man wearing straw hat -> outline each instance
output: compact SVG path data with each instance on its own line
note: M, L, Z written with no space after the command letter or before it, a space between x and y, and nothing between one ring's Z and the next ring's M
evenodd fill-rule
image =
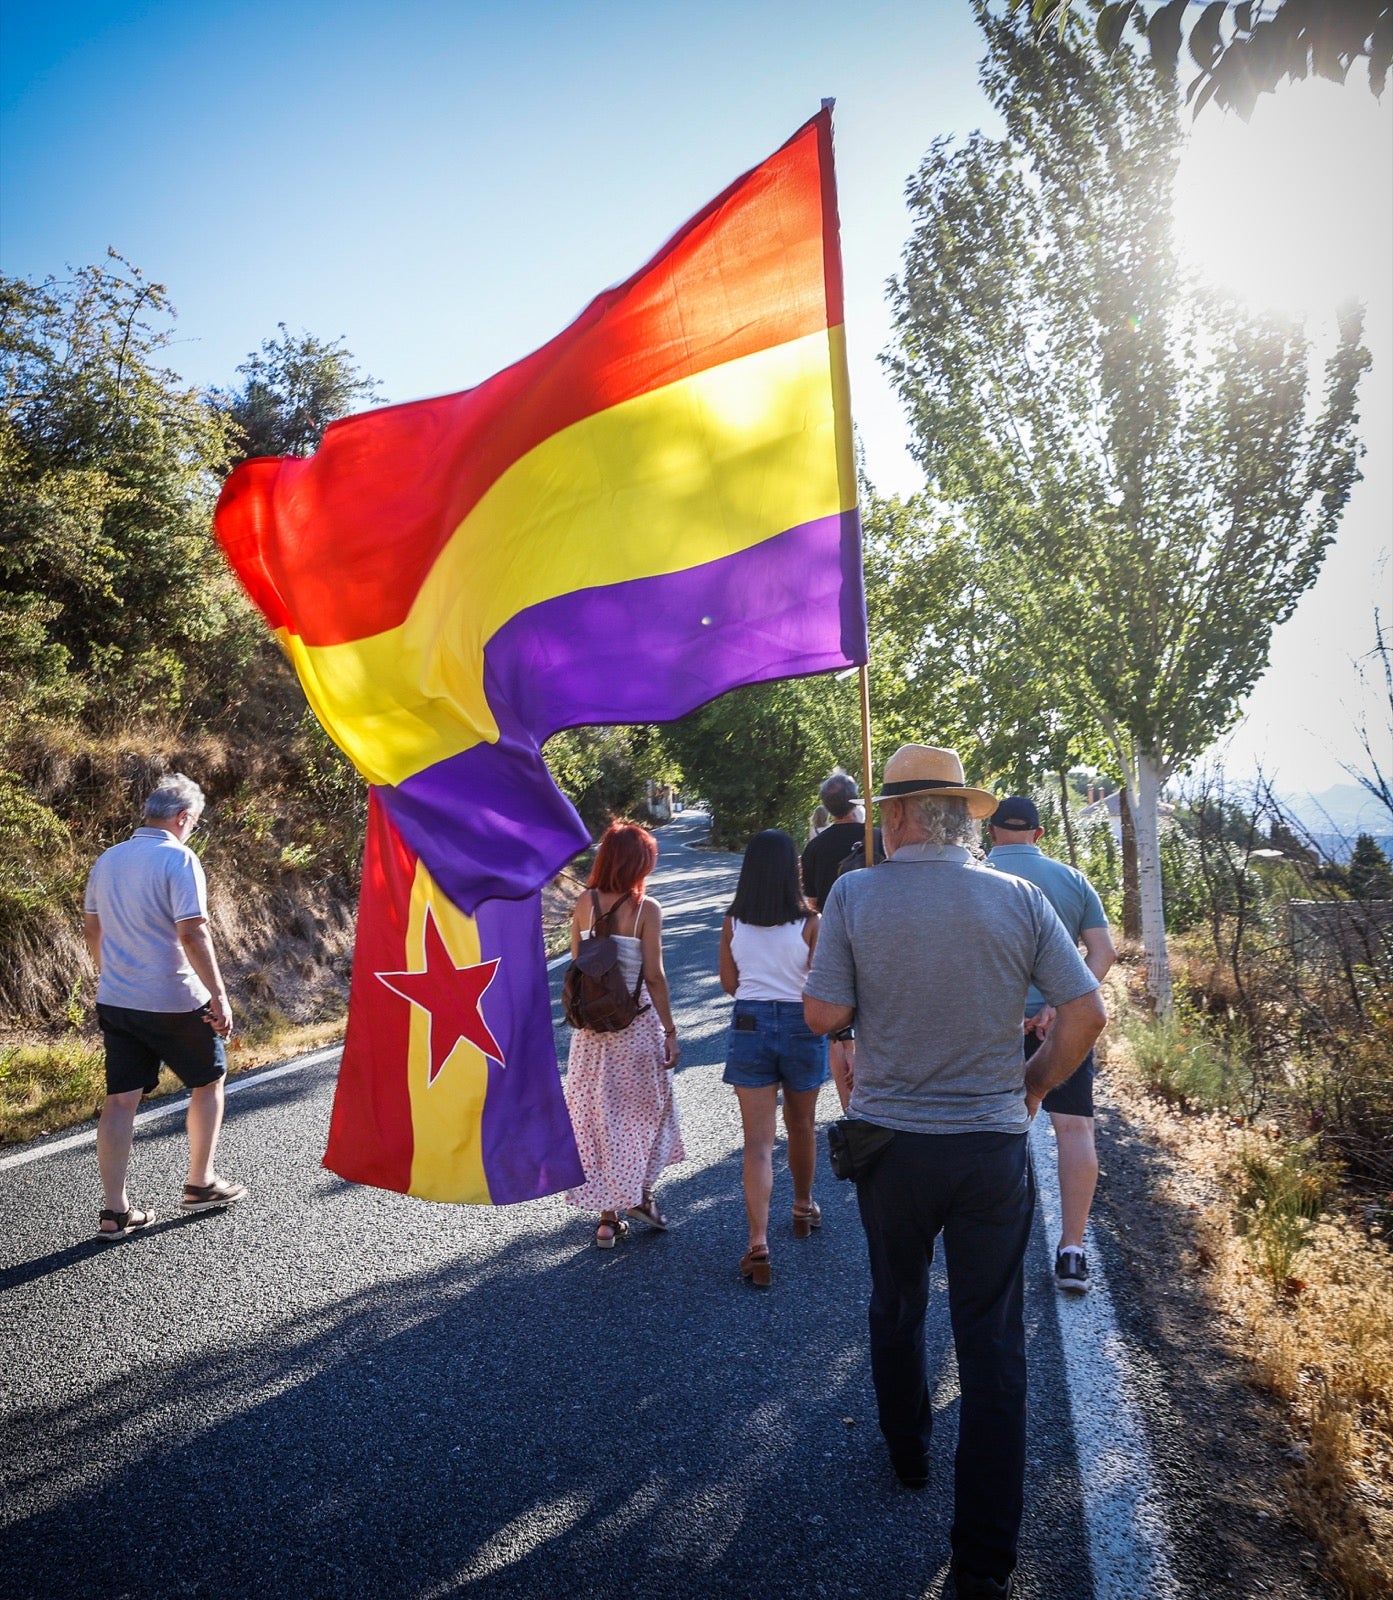
M1032 883L988 870L971 855L979 820L996 810L995 796L966 784L956 751L909 744L890 757L878 795L887 862L838 879L828 895L805 995L806 1021L819 1034L856 1026L859 1053L848 1114L890 1134L868 1171L858 1175L858 1201L871 1264L870 1347L879 1421L895 1474L909 1489L927 1486L932 1415L926 1368L924 1326L934 1240L942 1233L961 1388L950 1579L946 1593L962 1600L1011 1596L1024 1488L1026 1379L1022 1268L1035 1204L1026 1131L1045 1094L1077 1068L1106 1022L1097 983L1048 901ZM1048 1036L1027 1067L1021 1055L1021 1016L1032 983L1057 1012Z

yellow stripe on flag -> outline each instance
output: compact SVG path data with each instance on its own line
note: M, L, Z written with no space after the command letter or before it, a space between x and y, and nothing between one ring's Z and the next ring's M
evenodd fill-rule
M408 1081L413 1131L413 1154L409 1193L428 1200L461 1203L491 1204L483 1158L482 1118L488 1085L488 1058L471 1042L460 1038L434 1081L430 1083L429 1014L415 1005L411 1006ZM418 862L410 900L406 949L417 953L421 968L425 966L425 914L428 905L453 963L461 967L477 964L481 958L477 923L460 911L436 887L425 867Z
M852 509L857 499L848 414L844 329L836 327L730 362L605 410L553 435L510 467L482 498L443 549L401 626L353 643L307 648L295 635L282 634L315 713L369 781L389 785L499 734L483 690L483 652L493 634L520 611L562 594L685 570L745 550L789 529Z

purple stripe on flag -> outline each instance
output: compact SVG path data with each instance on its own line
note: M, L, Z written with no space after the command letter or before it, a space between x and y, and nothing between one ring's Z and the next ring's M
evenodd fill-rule
M483 900L519 897L538 888L589 842L585 827L548 775L538 746L554 732L574 725L672 721L734 687L776 678L806 675L862 663L868 656L858 517L854 510L792 529L736 554L680 572L564 594L519 613L494 634L485 650L485 690L501 731L497 743L478 745L380 792L399 831L450 898L470 915Z
M481 1010L500 1045L506 1065L488 1060L488 1083L481 1124L483 1164L492 1204L507 1204L533 1199L579 1185L585 1180L557 1068L542 930L540 893L522 899L486 901L476 911L482 957L500 959L499 978L484 994Z

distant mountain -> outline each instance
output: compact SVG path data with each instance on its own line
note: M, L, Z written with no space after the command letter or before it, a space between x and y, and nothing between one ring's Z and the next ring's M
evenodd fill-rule
M1297 821L1313 833L1348 835L1351 840L1362 832L1379 836L1393 832L1393 817L1369 792L1353 782L1335 785L1317 794L1284 794L1279 797Z

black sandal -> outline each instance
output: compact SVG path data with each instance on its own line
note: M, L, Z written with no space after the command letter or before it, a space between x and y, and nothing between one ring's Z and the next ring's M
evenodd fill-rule
M105 1209L100 1210L97 1238L109 1242L126 1238L132 1233L148 1227L155 1221L155 1213L132 1207L122 1212ZM112 1229L106 1229L100 1226L107 1221L117 1225Z

